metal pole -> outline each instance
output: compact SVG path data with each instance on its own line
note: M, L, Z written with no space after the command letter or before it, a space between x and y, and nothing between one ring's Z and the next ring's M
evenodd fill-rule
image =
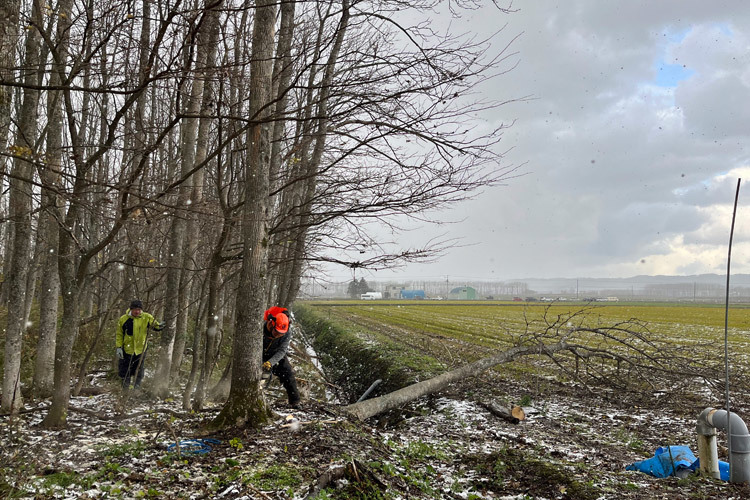
M365 400L370 393L382 382L382 379L377 379L377 380L373 382L367 390L362 395L358 400L357 402L361 402Z
M730 236L728 248L726 287L725 304L724 347L725 353L725 393L727 417L728 451L730 458L732 455L732 433L731 429L730 390L730 380L728 348L728 326L730 282L731 254L732 245L739 193L742 178L738 178L735 197L732 220L730 230ZM732 474L730 462L730 478Z

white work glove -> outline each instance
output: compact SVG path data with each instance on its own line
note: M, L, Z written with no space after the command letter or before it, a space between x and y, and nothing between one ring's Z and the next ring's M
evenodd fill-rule
M124 359L124 352L122 347L118 347L116 350L116 354L118 359Z

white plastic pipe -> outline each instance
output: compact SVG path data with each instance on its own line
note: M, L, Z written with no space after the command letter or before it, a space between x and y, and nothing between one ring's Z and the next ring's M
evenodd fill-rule
M707 408L699 415L697 426L699 455L702 472L712 477L719 478L719 470L715 428L726 430L728 426L731 427L731 434L728 438L731 442L729 459L730 473L729 482L738 483L750 482L750 434L744 421L735 413L727 414L727 410L718 410L711 408Z

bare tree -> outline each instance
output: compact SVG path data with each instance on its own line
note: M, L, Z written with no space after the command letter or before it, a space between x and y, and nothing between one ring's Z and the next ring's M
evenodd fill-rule
M469 196L474 190L511 172L497 165L502 156L494 150L500 129L483 134L472 133L470 114L495 104L461 100L497 61L482 59L483 44L432 34L422 25L410 30L396 24L392 15L401 3L284 2L276 4L244 0L166 1L61 0L46 29L39 20L24 34L26 44L41 42L36 70L30 72L0 54L0 86L25 98L41 92L46 113L39 114L39 136L28 143L32 156L17 141L13 173L4 173L3 182L13 179L13 221L12 242L21 261L29 256L33 213L39 216L36 251L42 267L39 298L44 310L33 386L40 395L50 391L50 351L55 350L52 402L45 426L64 427L72 369L82 315L87 322L120 315L126 301L138 295L156 313L162 309L170 329L149 341L159 347L153 392L163 396L181 371L187 336L194 334L193 365L184 398L201 406L218 360L219 343L231 343L232 392L217 423L259 425L266 410L257 388L260 366L259 316L271 300L288 306L296 299L301 273L317 263L335 261L355 269L429 256L436 248L390 250L367 233L367 223L402 215L415 216ZM113 326L100 323L90 339L82 370L95 351L97 339L111 334ZM32 182L42 206L16 204L23 187L30 194ZM14 39L13 27L4 23L1 44ZM56 266L62 300L62 317L58 319ZM356 256L364 244L375 252L366 258ZM6 377L13 377L14 362L6 360ZM228 328L219 328L225 317L234 319ZM29 291L38 281L25 275ZM29 79L14 78L21 68Z
M31 222L32 194L31 190L33 170L32 160L36 153L37 126L37 109L39 101L39 92L36 88L39 69L40 32L42 28L42 9L39 1L33 1L32 6L32 15L29 21L33 28L27 32L23 70L23 81L27 86L24 91L19 124L12 149L14 156L10 185L10 220L13 225L13 239L11 265L8 271L8 323L5 340L4 366L1 409L5 411L18 411L22 405L20 378L22 338L25 328L25 303L32 227Z
M252 427L261 426L268 418L268 410L260 387L262 344L257 325L266 300L264 281L267 270L267 247L269 239L268 203L270 156L270 124L265 120L270 114L269 104L271 99L273 50L276 3L268 0L259 0L255 6L250 69L249 116L253 123L247 133L247 165L245 177L245 193L242 220L243 254L242 270L237 295L236 315L232 363L232 379L229 397L222 410L213 423L217 426L242 425Z
M131 167L121 169L117 186L117 200L111 223L101 237L95 240L85 240L76 231L88 208L89 171L106 152L110 150L117 138L116 132L121 125L124 118L155 79L146 68L153 68L159 52L180 6L179 0L161 12L162 17L149 47L146 65L136 70L132 86L123 93L111 118L107 120L106 137L89 153L85 147L75 119L76 115L73 81L81 70L82 62L95 54L86 54L71 67L63 80L62 91L64 98L68 137L71 142L72 183L69 201L64 211L58 215L59 227L59 257L58 261L63 303L62 325L57 340L55 359L54 387L51 406L43 422L44 427L55 428L66 426L66 411L70 396L71 364L71 355L78 335L81 300L82 294L89 282L89 265L102 250L112 243L120 232L131 220L136 221L143 219L148 223L144 202L131 202L131 192L134 198L142 197L148 193L149 186L142 185L136 190L137 183L147 164L148 154L134 156L138 159ZM167 121L154 139L156 143L147 145L145 149L148 153L168 136L174 125L174 121ZM94 36L96 23L92 21L86 25L89 36ZM106 39L113 33L104 31L99 33ZM119 19L132 20L134 16L123 16Z
M174 347L179 315L185 310L185 296L180 294L182 277L186 272L184 268L186 244L185 243L188 214L186 210L192 206L193 182L193 171L196 165L196 142L201 122L199 117L202 107L206 74L207 61L214 61L217 48L218 24L218 10L222 1L210 0L204 3L204 9L192 36L198 38L195 64L196 72L187 95L185 114L181 130L181 176L185 179L179 187L176 211L169 234L169 250L166 289L165 317L167 327L161 338L159 361L154 389L157 394L166 395L171 378ZM205 143L197 148L202 151L203 159L197 158L201 164L205 156Z
M59 230L56 217L60 209L60 199L58 195L61 185L63 145L63 94L57 89L62 84L68 55L72 1L66 0L59 3L56 19L54 63L49 78L49 85L52 89L47 96L46 166L39 172L42 185L42 210L40 214L38 231L40 236L38 245L41 249L41 280L39 297L40 311L39 337L35 361L32 387L35 395L39 397L51 396L53 385L54 365L60 284L57 264L58 252Z
M15 71L20 35L19 15L20 11L20 0L11 0L0 3L0 80L7 81L15 80ZM11 125L13 94L13 88L0 84L0 151L6 151ZM0 263L3 267L3 272L7 277L10 253L8 250L12 225L4 223L0 229ZM7 159L6 155L0 155L0 218L6 217L5 210L6 191L4 186L7 172ZM7 296L7 281L3 281L0 285L0 303L5 303Z
M325 25L347 9L332 12L319 6L316 38L301 22L297 35L310 40L310 47L298 57L298 67L307 77L307 85L294 86L296 129L281 152L286 161L276 193L280 200L272 233L282 251L271 254L271 273L276 284L275 301L289 305L299 291L299 278L306 267L317 261L336 262L352 268L391 266L402 261L432 258L451 242L445 241L428 242L424 248L404 248L373 238L367 226L388 224L395 233L399 228L391 221L397 216L421 219L431 210L471 197L476 190L514 175L513 165L501 165L502 155L496 147L505 125L484 133L474 131L471 115L498 106L499 102L472 101L473 88L513 54L507 48L498 57L486 57L488 42L435 34L423 25L409 28L397 24L395 19L367 4L355 4L349 23L337 23L335 28ZM378 6L386 10L398 6L387 2ZM292 81L302 81L301 73Z

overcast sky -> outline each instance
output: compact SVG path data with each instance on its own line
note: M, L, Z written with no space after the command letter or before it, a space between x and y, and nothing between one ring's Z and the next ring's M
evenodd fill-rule
M452 23L455 29L489 33L508 23L496 42L497 49L522 32L513 46L518 53L518 68L482 89L498 100L533 94L533 101L506 105L488 119L496 122L516 120L514 127L506 131L501 143L514 149L505 157L510 164L524 164L524 176L485 191L474 200L454 207L441 217L460 222L433 230L424 228L403 239L416 241L433 232L461 239L467 247L452 249L434 263L408 266L396 272L359 273L367 278L386 279L399 275L408 279L491 279L504 281L518 278L569 277L625 277L643 274L683 275L725 272L732 206L738 177L743 177L732 257L732 273L750 273L750 186L744 182L750 179L750 4L746 1L665 0L621 1L587 0L515 0L512 15L487 7Z

